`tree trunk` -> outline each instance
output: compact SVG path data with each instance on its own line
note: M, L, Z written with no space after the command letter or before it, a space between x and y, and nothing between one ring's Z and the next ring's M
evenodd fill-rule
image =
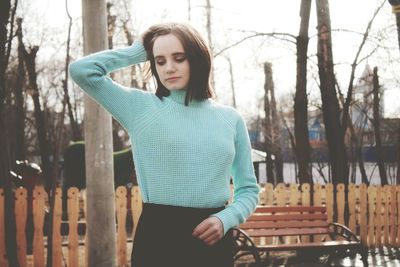
M18 37L20 48L24 58L25 65L27 69L29 80L29 85L30 87L28 93L32 98L34 105L34 114L41 158L42 167L46 190L49 196L50 207L50 211L48 227L47 262L48 267L52 267L52 235L53 237L52 228L52 220L54 212L55 192L55 181L56 177L52 177L52 170L50 160L50 153L49 144L47 136L47 128L46 121L44 117L44 113L42 110L40 102L40 95L37 82L36 63L36 55L40 47L36 46L32 47L29 53L26 49L22 39L22 20L20 17L17 21L18 25Z
M340 121L340 109L335 87L335 80L333 62L332 47L331 32L330 17L328 0L318 0L316 1L318 24L318 53L317 51L320 83L320 87L322 102L322 108L326 134L329 151L330 162L332 167L332 180L333 184L343 183L348 185L348 171L346 150L342 133L342 127Z
M6 114L7 110L6 100L7 96L6 72L12 43L13 29L13 24L14 20L12 16L10 23L11 0L4 0L0 2L0 130L0 185L4 190L4 210L5 214L4 218L0 218L4 221L5 232L6 252L9 266L18 267L20 266L18 262L17 251L16 237L15 233L16 229L14 207L14 198L10 176L10 171L13 160L10 155L9 134L9 130L7 126L7 118ZM17 1L16 0L12 11L14 16L17 5ZM11 24L10 32L7 30L9 23Z
M400 50L400 14L399 12L395 14L396 18L397 32L398 42L399 48Z
M397 130L397 176L396 174L397 185L400 185L400 127L398 127Z
M311 5L311 0L301 0L301 7L300 16L301 14L300 30L296 45L297 47L297 65L296 86L296 90L294 102L294 119L296 147L295 151L298 165L298 177L300 184L307 183L313 183L310 166L310 148L308 132L308 109L307 86L307 55L309 38L308 35L309 21Z
M374 94L373 103L373 119L375 138L375 149L377 160L378 167L381 179L381 185L387 185L388 181L384 162L380 130L380 113L379 109L380 99L380 88L378 75L378 71L377 67L374 67L373 74L373 96Z
M18 37L21 47L21 51L23 54L25 65L27 69L29 80L29 84L30 88L28 92L31 96L34 104L34 113L40 152L43 174L44 178L46 182L46 186L47 192L51 187L52 182L51 171L49 145L46 131L47 127L43 112L41 106L39 97L40 97L39 89L37 83L36 62L35 64L36 57L39 47L37 46L30 48L30 52L27 51L23 42L21 33ZM18 28L22 31L22 19L18 19Z
M397 180L397 184L400 184L400 125L397 130L398 139L397 150L397 174L396 176ZM395 15L396 17L397 33L399 49L400 51L400 13L396 13Z
M73 113L73 109L70 100L68 86L68 80L69 74L68 69L70 58L70 48L71 34L72 22L72 18L69 13L68 8L66 5L66 12L69 19L68 33L67 38L66 60L65 63L66 63L65 70L65 78L63 82L64 100L65 105L67 106L69 119L72 129L72 137L73 141L77 141L82 140L82 134L79 126Z
M25 115L24 102L23 89L25 81L25 74L23 54L23 49L19 43L18 50L18 78L16 82L15 89L15 94L16 116L16 159L21 160L25 160ZM21 29L18 29L17 33L19 36Z
M277 108L274 90L275 89L272 77L273 78L271 65L269 65L269 70L271 74L270 76L271 80L270 84L272 85L270 88L270 94L271 100L270 104L271 109L272 129L272 140L274 148L275 153L275 161L276 179L277 183L282 183L284 182L283 177L283 159L281 145L281 136L280 132L281 129L279 117L277 112Z
M362 149L363 139L364 127L362 130L360 138L357 138L353 124L354 123L349 124L352 137L353 140L354 138L355 148L355 157L359 167L361 176L361 180L363 184L369 185L369 183L366 172L363 159L362 156ZM366 124L366 121L368 117L366 116L363 126Z
M113 39L115 31L116 25L116 16L111 14L111 7L113 6L111 3L107 2L107 18L108 40L108 47L109 49L113 49ZM123 143L121 139L118 134L118 133L122 128L119 123L116 119L112 118L112 127L113 151L118 151L123 149ZM110 77L114 80L114 73L110 73ZM131 69L132 70L136 66L132 66ZM128 41L129 43L129 38Z
M232 106L235 108L237 108L236 102L235 89L234 85L234 81L233 66L230 57L226 57L227 60L229 65L230 80L231 84L232 96Z
M210 48L212 52L214 48L213 45L212 37L211 14L212 7L211 6L211 0L206 0L206 27L208 42ZM213 92L214 90L215 96L216 96L214 75L214 68L215 67L211 66L210 78L210 82Z
M134 38L132 34L131 35L132 30L130 29L128 25L128 21L124 21L123 23L123 27L124 31L127 41L127 45L130 46L134 42ZM138 81L138 79L136 70L137 66L139 69L139 66L135 65L133 65L129 68L131 68L131 75L130 73L131 80L131 84L130 82L131 87L136 88L140 88ZM144 87L145 86L141 86L143 90ZM141 72L138 73L141 74ZM143 76L142 79L143 81Z
M188 4L188 20L190 23L191 19L191 0L187 0Z
M87 252L88 266L105 267L111 267L116 266L116 241L115 202L112 143L111 116L102 108L87 96L85 96L85 149L86 172L87 198ZM108 48L107 31L107 21L106 4L104 0L83 0L83 15L82 13L83 23L84 51L85 55Z
M277 181L275 180L275 176L273 171L274 167L272 156L273 147L272 134L271 111L270 101L269 97L272 79L271 74L272 76L270 63L265 63L264 65L265 83L264 88L265 92L264 99L264 103L265 119L264 126L265 146L265 150L267 154L266 165L267 181L276 185Z

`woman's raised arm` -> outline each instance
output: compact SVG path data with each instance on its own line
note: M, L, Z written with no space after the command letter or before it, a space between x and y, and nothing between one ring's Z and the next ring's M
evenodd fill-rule
M125 87L113 81L108 74L119 69L143 62L147 61L147 54L140 39L128 47L102 51L88 55L74 62L69 65L69 72L74 82L93 99L108 111L127 129L134 123L140 112L145 112L146 108L150 107L152 103L152 98L150 93L138 89Z

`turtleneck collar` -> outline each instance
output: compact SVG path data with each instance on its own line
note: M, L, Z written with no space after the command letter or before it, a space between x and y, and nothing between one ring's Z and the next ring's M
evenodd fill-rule
M176 102L183 105L185 104L186 90L182 89L178 89L180 90L169 90L170 94L168 97L167 95L167 97L175 102ZM193 99L187 104L190 106L194 106L203 104L209 102L206 100L200 101Z
M182 89L178 89L176 90L169 90L170 94L168 97L169 98L178 103L183 104L185 103L186 91L187 90Z

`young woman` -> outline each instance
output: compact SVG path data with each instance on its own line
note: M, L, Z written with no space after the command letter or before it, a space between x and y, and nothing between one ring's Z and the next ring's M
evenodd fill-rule
M131 260L134 267L171 266L208 266L233 266L231 228L243 222L254 210L258 201L259 188L256 182L251 156L251 146L244 119L235 109L218 103L212 99L212 91L209 84L211 61L210 51L200 34L190 25L174 23L153 25L130 47L99 52L85 57L71 64L69 69L72 79L91 97L111 113L129 133L138 182L144 204L142 213L136 231ZM125 87L112 81L107 75L112 71L150 60L151 72L157 83L156 93ZM233 203L229 204L231 175L233 177L234 191Z

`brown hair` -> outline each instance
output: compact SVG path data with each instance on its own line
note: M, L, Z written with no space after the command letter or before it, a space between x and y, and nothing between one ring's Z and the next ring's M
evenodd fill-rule
M151 72L157 80L157 87L156 94L161 100L163 96L167 96L170 94L168 89L163 86L157 73L155 63L153 52L153 46L156 39L160 36L171 34L175 35L181 42L190 65L190 77L185 99L185 105L187 106L190 100L195 99L200 101L212 97L212 90L209 81L211 66L211 56L209 48L197 30L188 24L176 23L164 23L151 26L145 33L143 37L143 44L149 58Z

